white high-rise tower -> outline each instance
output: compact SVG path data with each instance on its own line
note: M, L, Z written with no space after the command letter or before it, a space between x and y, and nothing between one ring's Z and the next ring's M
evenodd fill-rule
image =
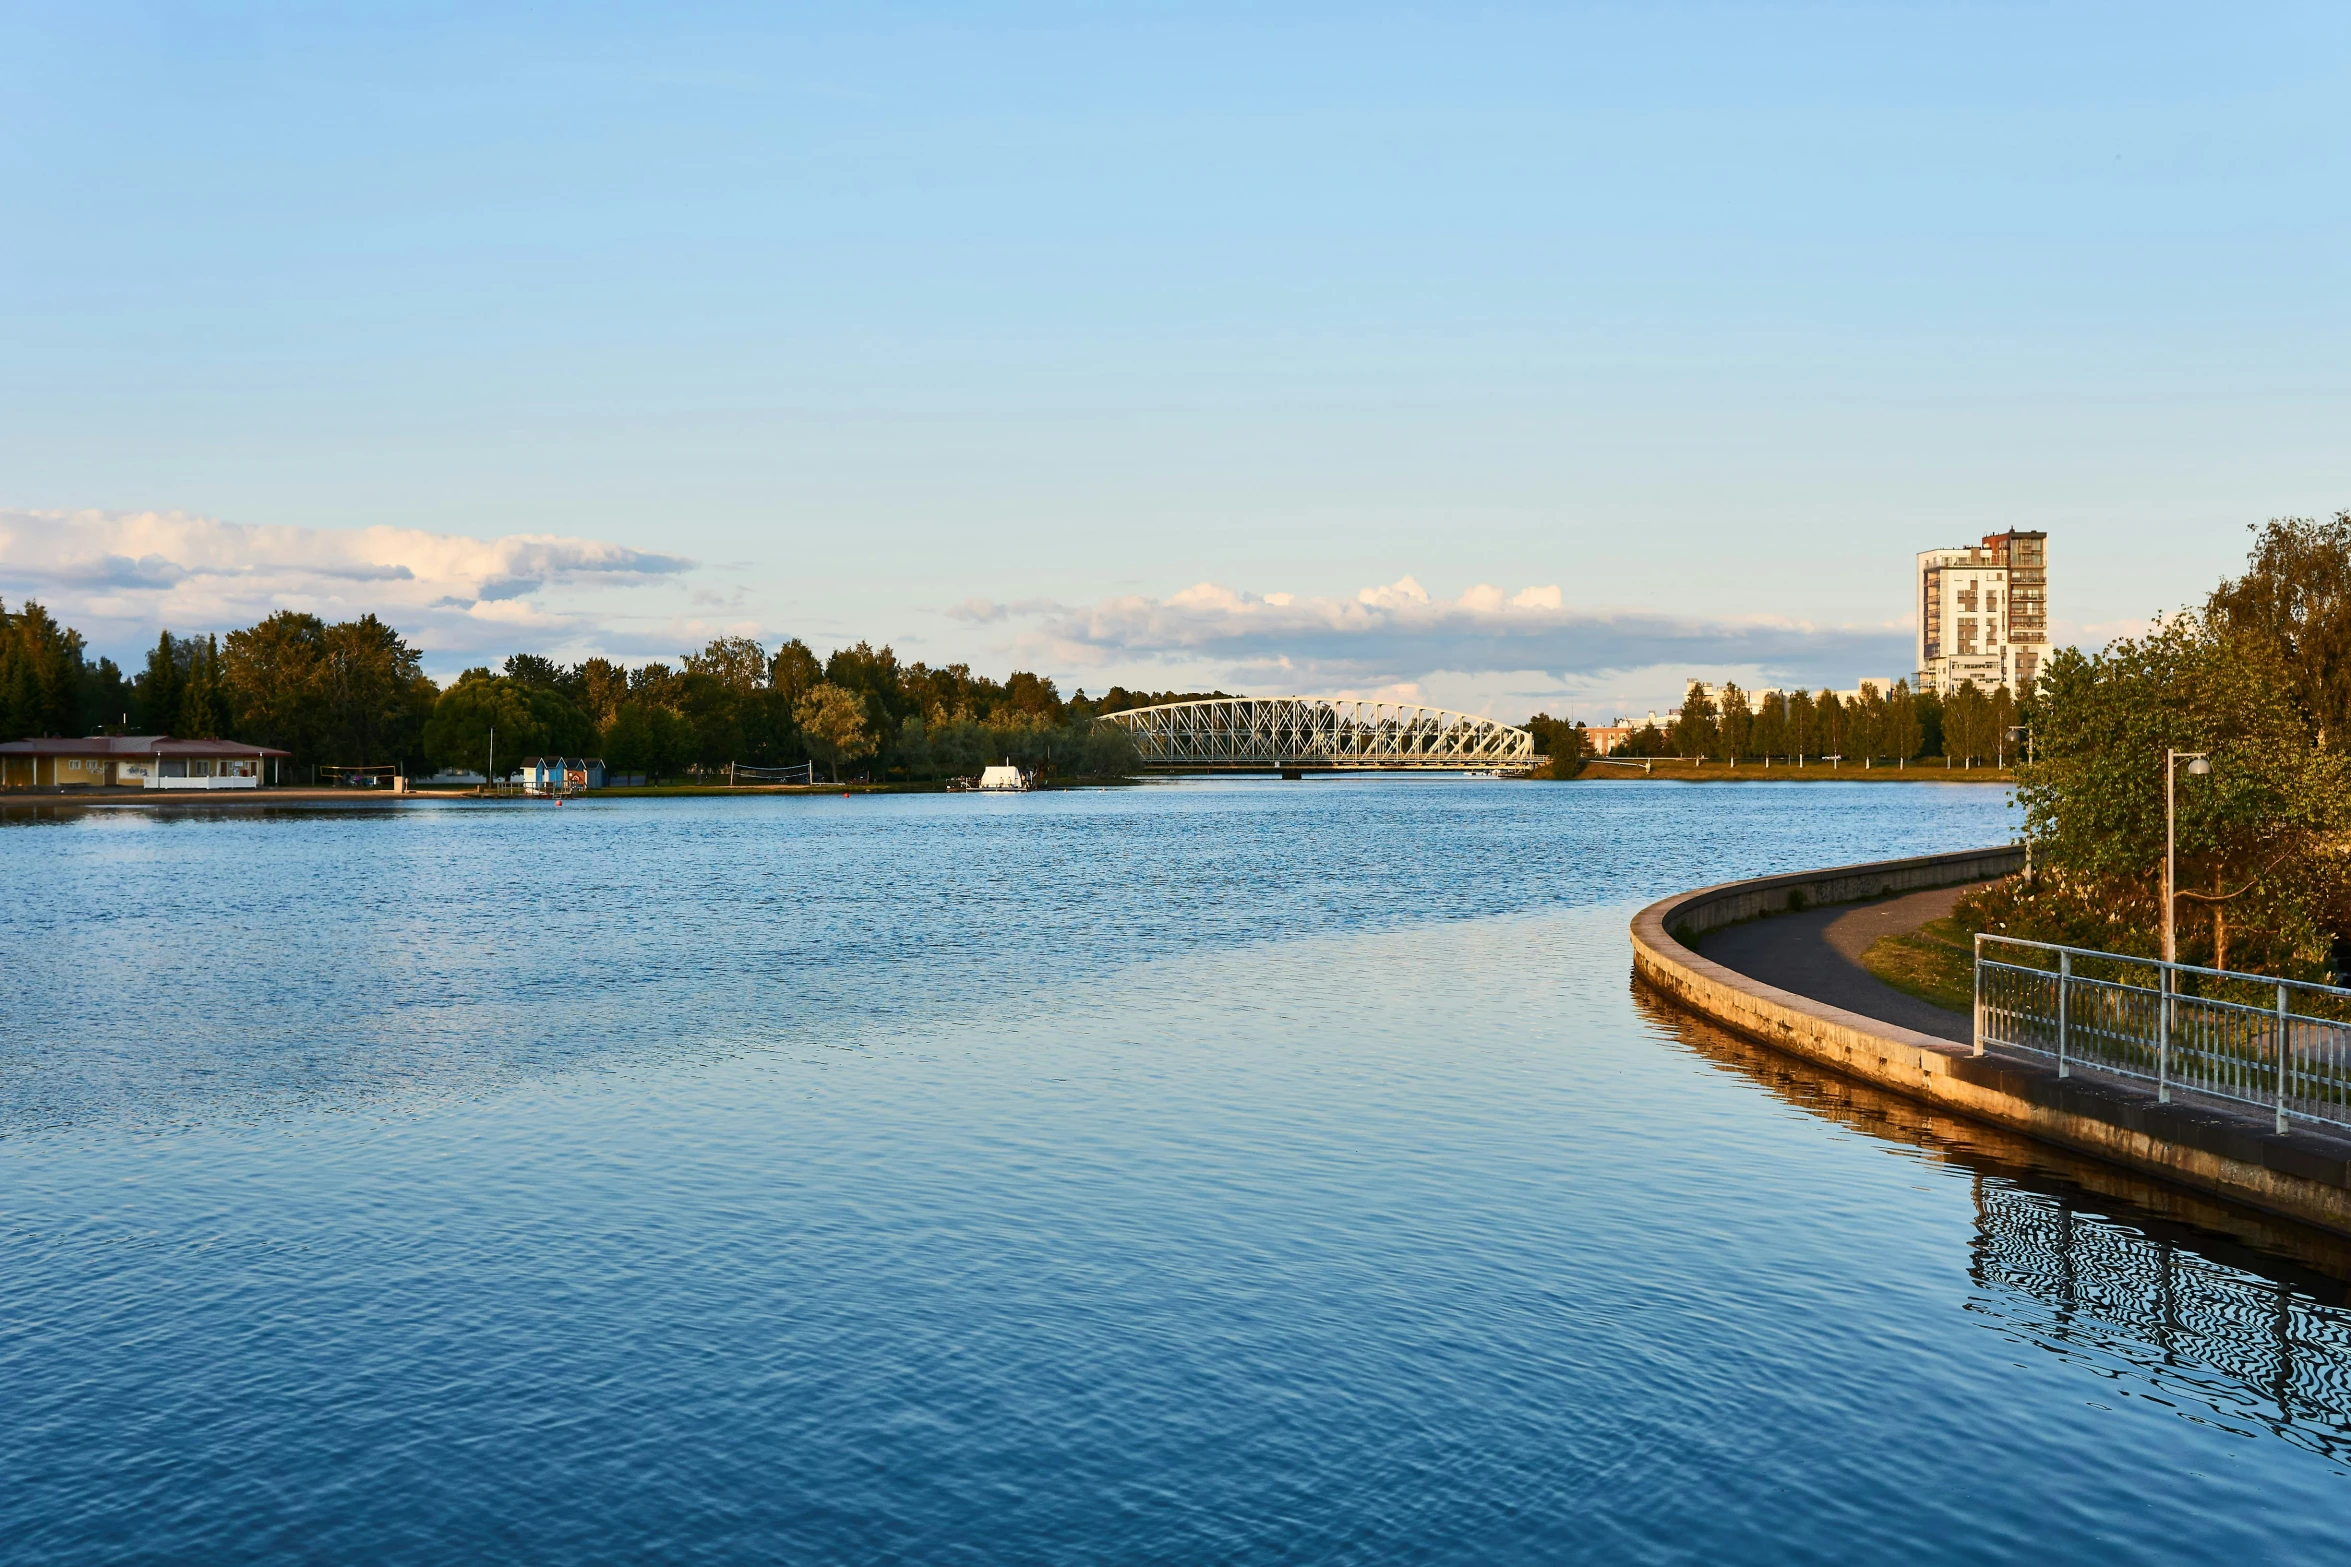
M1989 690L2003 684L2021 696L2036 681L2047 642L2047 533L2012 531L1984 536L1981 546L1923 551L1917 557L1918 615L1916 686L1948 695L1961 681Z

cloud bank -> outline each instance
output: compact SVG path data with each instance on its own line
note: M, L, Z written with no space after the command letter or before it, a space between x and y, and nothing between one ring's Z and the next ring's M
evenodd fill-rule
M181 632L230 629L282 609L306 610L335 620L373 611L433 652L460 655L593 644L596 651L626 651L639 640L666 650L674 639L665 628L650 638L612 623L648 616L597 612L596 596L669 581L695 568L695 561L599 541L531 533L483 539L384 526L352 531L242 525L182 513L0 510L0 591L10 599L37 598L101 643L144 641L162 626Z
M1081 608L1061 606L1029 610L1022 650L1064 665L1102 669L1152 663L1222 670L1235 683L1260 692L1281 687L1313 692L1419 687L1441 677L1534 673L1571 686L1637 671L1755 669L1792 683L1848 685L1861 674L1906 674L1912 650L1907 628L1828 626L1778 619L1705 620L1650 612L1570 607L1560 585L1526 587L1514 594L1480 583L1450 601L1435 598L1411 576L1340 599L1279 593L1249 594L1207 581L1163 599L1126 595ZM961 607L962 617L981 622L1021 616L1022 607L973 604Z

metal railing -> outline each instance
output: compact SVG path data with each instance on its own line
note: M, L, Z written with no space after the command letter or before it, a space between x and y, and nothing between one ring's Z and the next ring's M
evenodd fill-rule
M1988 1044L2053 1057L2063 1078L2077 1065L2156 1083L2159 1099L2168 1102L2174 1088L2274 1110L2276 1130L2284 1132L2291 1117L2351 1126L2351 989L1979 933L1974 940L1974 1049L1980 1056ZM2019 950L2019 962L1986 956L1993 947ZM2313 1003L2341 1016L2312 1015ZM2134 982L2152 971L2153 985Z

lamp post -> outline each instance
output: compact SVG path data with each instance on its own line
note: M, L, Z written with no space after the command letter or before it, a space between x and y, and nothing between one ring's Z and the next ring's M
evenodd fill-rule
M2176 961L2174 914L2176 899L2176 823L2175 782L2178 761L2186 757L2190 776L2207 776L2212 770L2208 753L2188 753L2166 749L2166 852L2163 882L2164 900L2162 934L2163 960L2168 964Z
M2032 761L2031 740L2031 729L2029 725L2016 725L2007 727L2006 738L2011 743L2023 743L2027 750L2027 765ZM2031 841L2028 835L2025 839L2024 880L2029 887L2034 884Z

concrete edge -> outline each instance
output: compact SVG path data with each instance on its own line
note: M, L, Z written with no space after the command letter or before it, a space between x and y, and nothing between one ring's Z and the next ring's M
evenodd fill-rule
M1796 995L1731 970L1680 944L1676 929L1698 935L1760 915L2009 875L2022 868L2022 848L2004 846L1744 880L1678 893L1642 909L1630 923L1636 973L1663 995L1749 1038L1925 1102L2343 1234L2351 1234L2351 1138L2298 1128L2280 1136L2250 1115L2177 1101L2166 1104L2123 1080L2057 1076L2053 1064L2008 1053L1975 1056L1968 1047Z

